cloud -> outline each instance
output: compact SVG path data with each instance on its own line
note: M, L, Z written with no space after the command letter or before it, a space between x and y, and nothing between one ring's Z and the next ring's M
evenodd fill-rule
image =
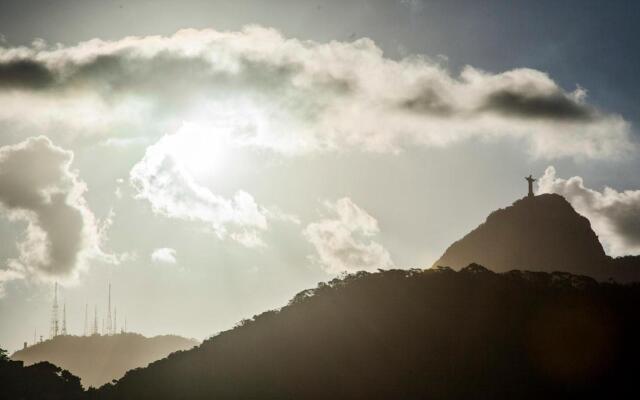
M118 148L126 148L130 146L144 145L148 144L148 138L144 137L128 137L122 138L116 137L112 137L107 139L100 143L102 146Z
M261 239L256 230L244 230L239 232L235 232L230 235L232 239L236 241L246 247L253 248L262 247L266 247L266 245L262 239Z
M152 252L150 257L153 262L157 263L161 263L174 264L177 262L176 257L176 250L172 248L168 248L164 247L165 248L157 248Z
M586 90L565 91L544 72L523 68L493 74L469 66L456 76L438 63L421 56L411 56L398 60L386 58L372 40L365 38L349 42L334 41L322 43L285 37L275 30L251 25L238 32L206 30L182 30L171 36L127 37L113 42L95 39L72 46L48 47L41 43L26 47L0 48L0 121L53 130L64 126L70 134L89 134L108 135L118 127L134 125L156 135L178 121L202 118L221 106L237 110L241 122L233 131L233 137L242 145L260 147L287 154L350 149L359 151L398 152L409 146L445 146L471 139L515 139L523 142L532 157L553 158L565 157L604 158L630 153L630 124L619 115L602 111L586 103Z
M627 190L620 192L608 187L599 191L586 187L582 178L577 175L568 179L557 178L555 167L549 166L545 171L544 175L539 179L538 193L556 193L565 197L579 213L588 218L603 244L609 255L618 256L633 254L640 254L640 190Z
M492 93L487 97L482 108L484 110L494 111L509 116L528 118L546 119L562 121L587 121L597 117L593 108L586 106L575 99L559 90L556 90L550 93L534 94L509 90L504 90Z
M330 273L349 272L361 270L375 271L379 268L391 267L394 265L388 252L382 245L369 239L379 232L377 220L355 204L350 198L346 197L338 200L334 203L326 202L325 206L331 213L335 215L310 224L304 229L303 234L308 241L314 246L317 253L317 261Z
M117 261L100 250L100 228L84 197L86 186L71 168L73 153L56 146L45 136L31 138L14 145L0 147L0 206L2 212L12 221L22 221L26 223L24 238L18 244L18 257L7 261L6 269L0 270L0 282L9 280L32 277L45 280L70 280L76 278L79 271L86 267L86 260L92 257L99 257L106 261Z
M26 59L24 60L11 60L0 64L0 88L19 88L38 89L46 87L50 85L54 82L54 74L41 63Z
M251 247L263 245L257 233L268 228L266 211L259 206L251 195L244 191L237 191L231 199L215 194L208 188L197 182L194 176L194 169L209 170L216 164L216 154L222 157L224 152L208 152L208 147L204 144L210 144L211 136L194 125L185 125L174 134L165 135L156 143L147 148L144 157L130 170L130 181L136 193L136 198L148 200L154 212L167 217L192 221L204 222L210 225L219 238L229 237L246 246ZM197 153L204 150L208 153L203 155ZM200 165L204 160L208 164Z

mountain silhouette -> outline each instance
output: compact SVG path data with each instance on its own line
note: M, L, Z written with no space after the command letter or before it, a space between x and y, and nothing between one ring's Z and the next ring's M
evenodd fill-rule
M39 343L16 352L10 357L14 360L19 360L28 365L46 361L67 370L81 378L83 387L97 387L121 377L130 369L145 366L176 351L192 348L200 342L174 335L158 336L149 338L135 333L123 333L109 336L102 335L80 336L64 335Z
M459 269L471 263L486 265L498 272L516 269L542 271L562 271L590 276L600 280L612 279L623 282L640 280L640 258L631 256L615 259L607 256L588 219L577 213L565 198L556 194L542 194L537 196L528 197L518 200L508 207L492 212L482 224L446 249L444 253L433 265Z
M265 312L209 339L196 348L175 353L146 367L130 371L118 381L87 393L90 399L490 399L560 399L618 398L637 389L636 365L640 355L640 314L636 311L640 300L640 286L597 281L592 278L564 273L524 272L494 273L474 263L458 272L448 268L421 270L394 270L371 273L362 272L324 283L298 294L282 309Z

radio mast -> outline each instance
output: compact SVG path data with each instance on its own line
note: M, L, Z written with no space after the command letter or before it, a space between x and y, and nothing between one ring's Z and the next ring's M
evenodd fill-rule
M53 338L57 336L59 330L58 309L57 292L58 286L56 281L54 287L54 297L53 301L51 319L50 334L50 338Z
M67 335L66 318L66 303L67 302L63 303L63 317L62 324L61 335Z
M110 336L113 332L112 331L112 324L111 303L111 284L109 281L108 288L108 307L106 321L106 334Z

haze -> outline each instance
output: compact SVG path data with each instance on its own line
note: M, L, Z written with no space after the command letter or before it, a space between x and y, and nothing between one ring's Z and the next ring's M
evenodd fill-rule
M126 317L129 330L151 336L171 333L201 340L261 311L282 306L297 292L348 271L431 266L449 244L483 221L488 211L503 207L526 195L525 175L540 177L537 193L560 193L590 221L608 255L640 254L640 185L637 140L640 59L636 48L638 5L584 1L492 2L444 2L415 0L327 2L292 1L130 2L68 0L53 2L0 2L0 344L12 351L33 340L34 333L48 337L53 284L58 281L70 333L82 334L86 305L105 315L108 282L121 324Z

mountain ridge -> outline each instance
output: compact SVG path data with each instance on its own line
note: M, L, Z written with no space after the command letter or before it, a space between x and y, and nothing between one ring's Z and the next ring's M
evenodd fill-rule
M640 317L635 309L640 297L640 285L599 282L590 277L561 272L554 273L522 271L495 273L477 264L473 264L459 271L444 267L422 270L391 270L374 273L361 272L320 284L315 288L300 292L282 309L265 312L209 339L194 349L175 353L146 367L130 371L118 381L87 393L91 399L161 399L254 398L354 399L423 398L439 399L498 398L538 399L542 397L580 399L619 395L635 386L635 375L632 371L640 351L636 338L640 331Z
M114 335L97 335L85 336L61 335L18 351L12 354L11 359L18 361L23 361L26 366L41 362L46 361L64 369L81 378L82 386L87 387L93 386L97 387L121 377L130 369L145 366L154 361L165 357L173 352L188 349L200 343L194 339L189 339L175 335L164 335L148 337L135 333L123 333Z

